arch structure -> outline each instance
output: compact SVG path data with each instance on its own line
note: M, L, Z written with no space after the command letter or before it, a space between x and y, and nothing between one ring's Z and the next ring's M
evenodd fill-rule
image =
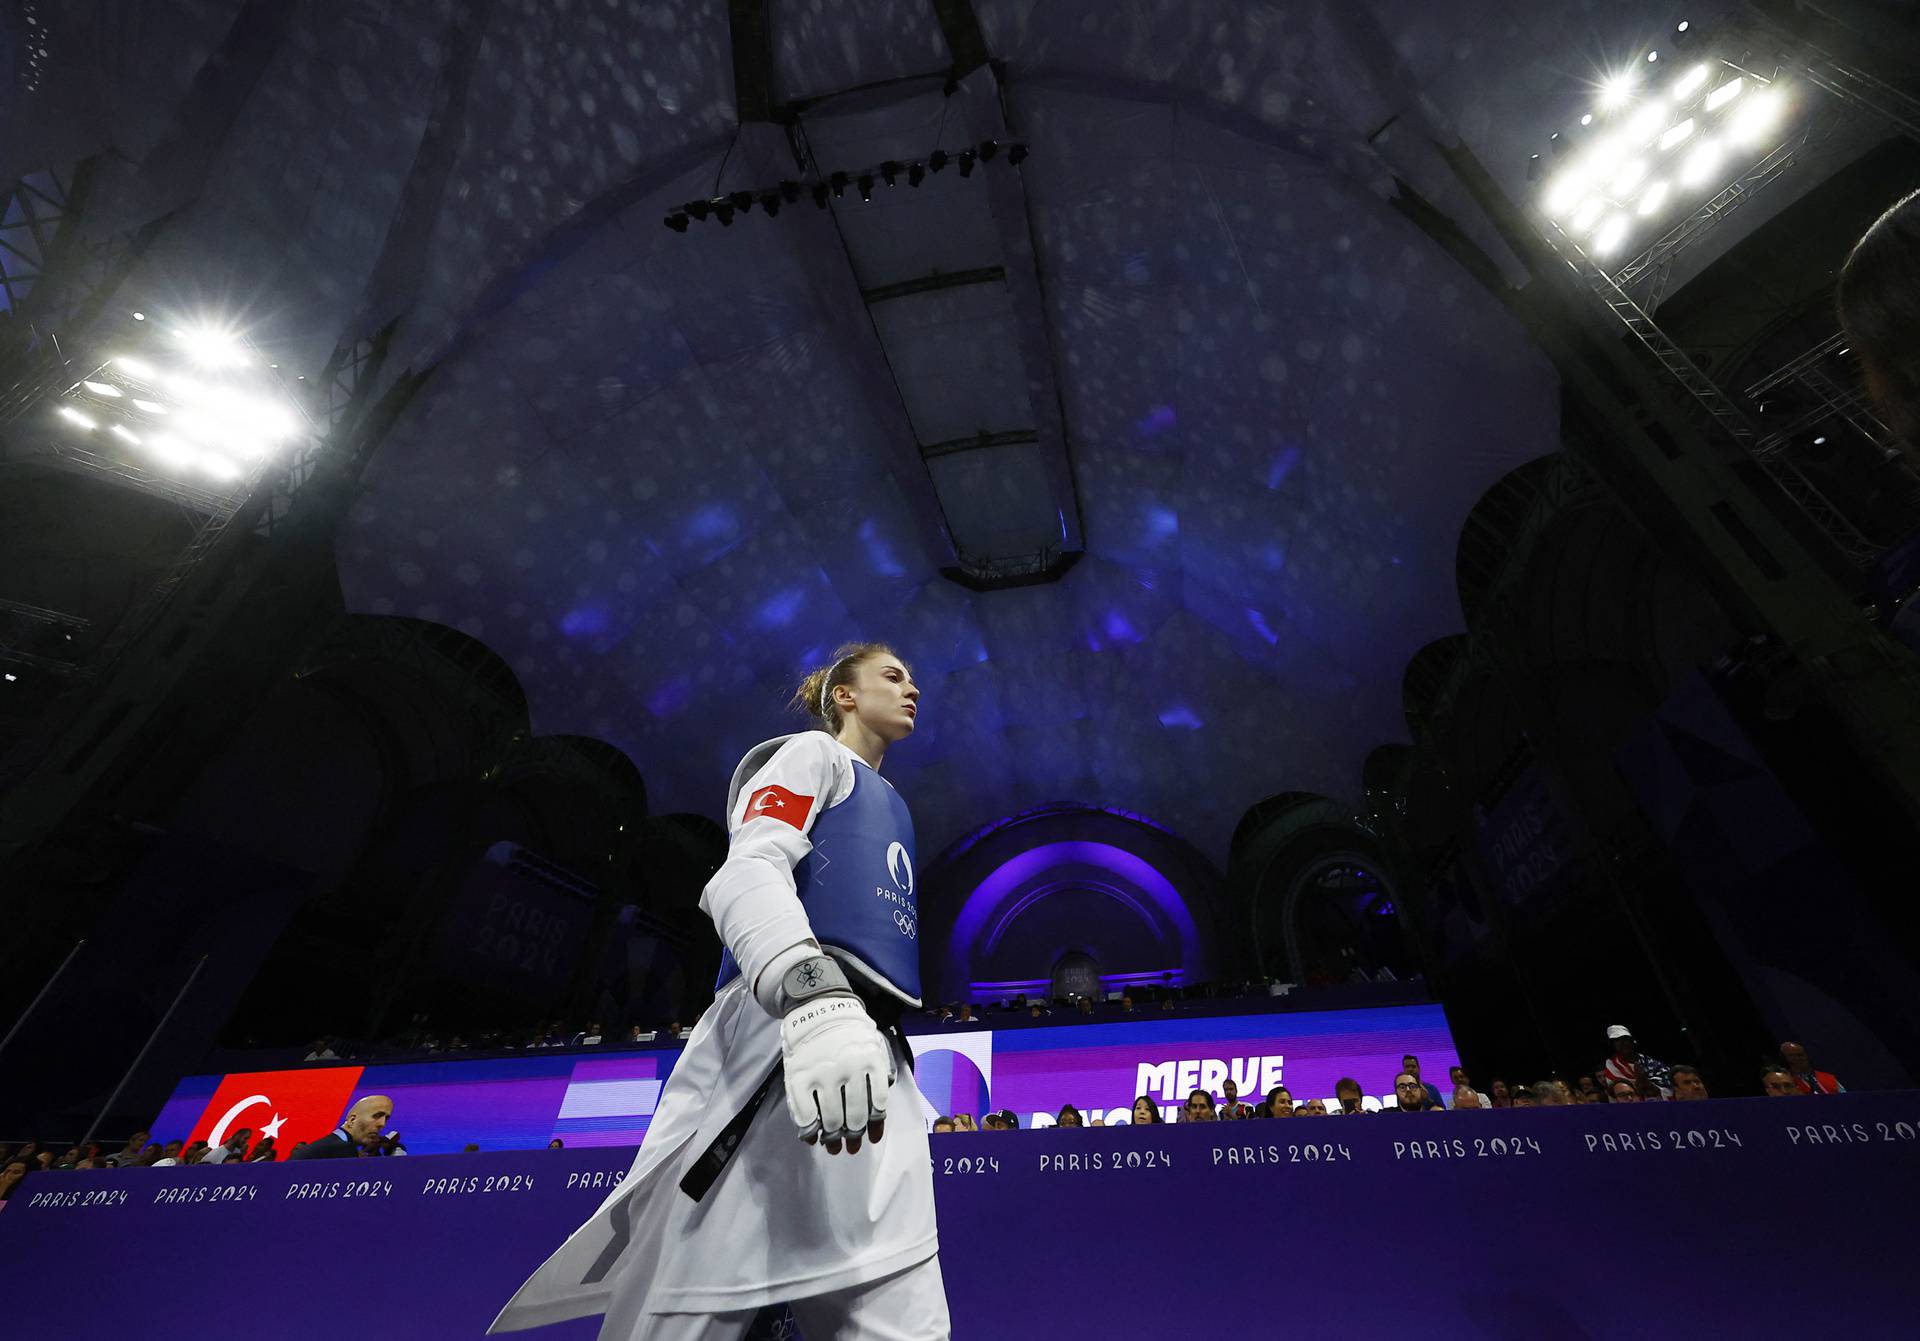
M1380 834L1344 804L1324 796L1288 792L1255 804L1239 824L1229 867L1229 886L1253 973L1299 984L1349 981L1357 969L1372 978L1385 968L1401 979L1419 971L1407 915Z
M956 842L923 873L921 901L923 960L930 1000L976 1000L1025 995L1049 998L1057 981L1085 995L1147 985L1183 986L1216 977L1223 968L1220 946L1221 874L1192 845L1149 819L1110 809L1053 803L993 821Z

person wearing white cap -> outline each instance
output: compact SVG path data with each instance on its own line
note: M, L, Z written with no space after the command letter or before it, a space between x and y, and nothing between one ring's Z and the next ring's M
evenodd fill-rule
M1673 1093L1671 1068L1666 1064L1641 1053L1630 1031L1624 1025L1611 1025L1606 1032L1612 1050L1602 1069L1610 1086L1617 1081L1624 1081L1637 1087L1642 1079L1651 1081L1664 1099L1670 1099Z

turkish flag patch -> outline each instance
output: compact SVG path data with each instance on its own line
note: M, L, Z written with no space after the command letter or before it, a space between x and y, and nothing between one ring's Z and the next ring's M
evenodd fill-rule
M799 830L803 830L814 800L811 796L800 795L773 783L753 792L748 799L742 820L743 824L761 817L778 819Z

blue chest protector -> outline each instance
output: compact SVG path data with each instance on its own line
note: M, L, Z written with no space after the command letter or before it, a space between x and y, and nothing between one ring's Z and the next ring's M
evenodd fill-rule
M904 800L865 763L854 760L854 787L847 797L818 815L809 834L813 849L794 869L796 889L816 938L854 972L918 1007L920 990L913 824ZM723 956L716 991L741 972L730 950Z

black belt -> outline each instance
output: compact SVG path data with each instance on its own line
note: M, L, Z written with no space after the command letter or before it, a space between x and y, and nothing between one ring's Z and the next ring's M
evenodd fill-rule
M783 1077L784 1065L783 1061L776 1063L742 1108L717 1135L684 1175L679 1185L681 1191L697 1202L703 1199L735 1154L754 1118ZM854 994L860 998L898 1058L904 1061L910 1073L914 1064L913 1053L898 1022L904 1008L897 998L856 990Z

